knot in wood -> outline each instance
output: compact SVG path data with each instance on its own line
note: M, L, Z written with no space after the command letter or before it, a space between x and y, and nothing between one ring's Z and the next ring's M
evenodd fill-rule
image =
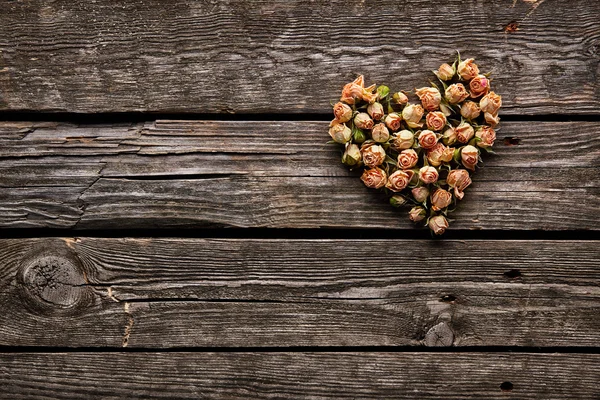
M433 347L448 347L453 345L454 341L454 334L452 330L446 322L442 322L429 329L430 330L426 333L424 342L426 346Z

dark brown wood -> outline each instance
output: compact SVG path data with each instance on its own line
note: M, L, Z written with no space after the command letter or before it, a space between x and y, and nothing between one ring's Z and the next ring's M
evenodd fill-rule
M80 112L143 111L231 113L282 113L329 112L329 101L337 98L343 84L363 72L369 82L386 82L398 90L424 86L434 76L429 72L450 59L458 49L467 57L475 57L486 70L493 70L495 88L505 98L505 114L546 114L550 113L599 114L600 94L598 83L600 4L586 0L504 0L484 3L476 0L449 0L442 3L423 0L341 1L210 1L176 0L168 3L158 0L121 3L112 1L32 0L7 2L0 15L0 109Z
M508 398L557 400L570 399L597 399L600 394L598 383L600 379L600 356L596 354L426 353L118 353L112 354L82 353L52 354L0 354L0 384L3 389L2 395L12 399L93 399L97 398L192 399L271 399L275 398L296 399L316 398L321 399L459 399L474 398L501 400Z
M175 347L352 346L595 346L600 338L600 277L597 241L500 241L345 240L201 239L48 238L44 239L5 239L0 241L0 310L0 346L134 347L155 348Z
M0 122L0 226L7 228L47 227L70 228L265 227L305 228L312 227L413 229L404 210L394 210L378 192L364 188L356 172L350 172L340 162L340 146L324 144L328 139L326 122L290 121L158 121L141 124L73 125L54 123ZM600 130L595 122L512 122L504 124L496 148L498 155L485 157L485 167L479 171L453 217L452 229L490 229L549 230L598 229L600 200L599 189ZM520 139L518 146L502 140L503 136Z

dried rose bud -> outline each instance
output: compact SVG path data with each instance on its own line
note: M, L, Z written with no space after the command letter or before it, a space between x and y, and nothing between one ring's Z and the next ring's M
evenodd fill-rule
M389 132L384 123L379 123L374 126L372 130L371 135L373 140L380 143L386 143L390 136Z
M454 150L451 148L445 146L441 143L437 143L436 145L427 152L427 159L430 165L437 167L443 162L447 162L451 161L453 156Z
M454 196L460 200L464 197L464 191L472 182L470 175L468 171L463 169L459 169L450 171L447 177L447 182L450 187L454 188Z
M423 166L419 171L419 179L426 184L434 183L438 180L439 176L437 169L431 166Z
M486 126L481 126L474 135L481 140L477 142L477 146L483 148L487 148L493 146L496 136L495 130L490 127Z
M342 91L342 95L340 101L351 105L355 104L356 100L361 100L364 90L364 78L361 74L357 79L352 82L345 85Z
M350 121L353 112L351 107L341 102L339 102L334 105L333 110L336 122L343 123Z
M481 110L485 113L489 113L494 115L497 114L502 104L501 96L494 93L494 92L490 92L480 100L479 105Z
M431 199L432 209L435 211L439 211L447 207L451 204L452 200L452 194L444 189L439 188L432 194Z
M333 140L338 143L344 144L351 140L352 136L352 132L349 127L348 127L343 123L333 123L329 129L329 133Z
M392 138L390 143L392 148L398 151L411 148L414 143L414 135L411 131L405 130L396 133Z
M466 80L470 80L479 74L479 70L478 66L474 63L474 59L470 58L459 63L457 70L459 75L461 79Z
M452 126L444 131L442 138L443 143L446 145L451 145L455 143L457 139L457 135L455 130Z
M419 98L421 102L424 109L428 111L433 111L438 109L441 102L441 94L437 88L431 87L422 87L424 88L415 89L415 93Z
M446 63L443 63L439 68L437 72L437 76L442 80L447 81L447 80L451 80L456 72L456 68Z
M395 207L399 207L403 206L407 204L407 200L401 195L393 195L390 199L390 204Z
M349 166L355 166L361 162L362 158L359 147L355 144L347 143L345 151L342 157L342 163Z
M355 126L361 129L372 129L374 122L371 118L367 113L359 113L354 117L354 122Z
M427 114L426 119L426 124L429 129L435 131L440 131L446 126L447 120L445 116L442 112L438 111L434 111Z
M500 119L497 114L491 114L486 112L484 115L484 116L486 123L494 127L499 124Z
M468 123L467 122L463 122L457 126L455 130L457 137L458 142L463 143L468 143L470 139L474 136L474 130L472 126Z
M402 151L399 155L397 164L399 168L403 170L410 169L416 166L418 160L418 156L416 152L412 149L408 149Z
M388 128L393 131L397 131L400 128L401 124L402 118L399 114L395 113L391 113L387 115L385 119L385 123Z
M411 192L414 198L417 202L422 203L426 201L430 193L428 188L424 186L420 186L420 187L413 188Z
M477 103L470 101L466 101L462 104L460 112L462 116L466 119L471 120L476 119L480 114L480 109Z
M425 209L424 208L419 206L414 206L409 212L409 218L411 221L416 223L421 221L425 218L427 214Z
M437 235L442 235L449 226L448 222L445 217L441 215L437 215L429 219L429 221L428 225L431 230L432 231Z
M445 97L447 101L451 104L457 104L465 100L469 95L463 84L459 83L449 85L445 92Z
M477 148L473 146L469 145L462 148L461 153L461 157L462 163L466 168L474 171L479 159L479 152Z
M420 146L425 149L430 149L434 147L437 143L438 141L438 137L433 131L429 130L424 130L419 134L418 141Z
M394 93L392 97L395 102L400 105L404 105L408 102L408 98L405 94L401 92L396 92L398 93Z
M382 103L374 102L367 107L367 111L370 116L375 120L380 120L384 115L384 111Z
M410 128L419 128L424 125L420 122L422 118L424 113L424 109L421 105L407 104L402 112L402 117Z
M387 177L386 172L380 168L372 168L370 169L365 169L360 179L368 188L379 189L386 185Z
M415 172L409 170L407 171L398 170L390 175L386 184L386 188L387 188L394 192L398 192L402 190L407 187L411 180Z
M361 147L360 151L362 156L363 162L366 166L373 168L383 164L386 156L385 150L380 146L371 141L366 141Z
M490 83L488 78L483 75L478 75L470 81L469 86L471 94L470 94L472 98L476 98L488 93L490 89Z
M370 104L374 103L377 99L379 95L377 94L379 93L375 92L376 89L376 85L374 84L364 89L363 88L362 99L362 100Z

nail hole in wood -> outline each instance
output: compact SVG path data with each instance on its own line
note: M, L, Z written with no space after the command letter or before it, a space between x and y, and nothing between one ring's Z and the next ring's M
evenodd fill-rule
M450 294L446 295L442 295L440 298L440 300L441 302L452 303L456 300L456 297L454 295Z
M521 277L521 273L519 269L511 269L503 274L506 278L513 279L515 279Z
M513 384L507 380L500 385L500 389L503 391L512 391L513 389Z

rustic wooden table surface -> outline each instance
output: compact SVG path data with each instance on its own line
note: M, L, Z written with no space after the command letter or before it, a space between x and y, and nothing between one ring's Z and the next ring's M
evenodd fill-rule
M600 214L600 3L587 0L386 0L372 1L130 0L4 0L0 12L0 395L8 399L158 398L503 399L600 399ZM337 148L325 146L331 104L344 83L363 72L369 82L388 82L397 89L427 85L426 72L451 59L456 49L490 69L505 104L496 155L487 158L444 240L431 240L341 166Z

